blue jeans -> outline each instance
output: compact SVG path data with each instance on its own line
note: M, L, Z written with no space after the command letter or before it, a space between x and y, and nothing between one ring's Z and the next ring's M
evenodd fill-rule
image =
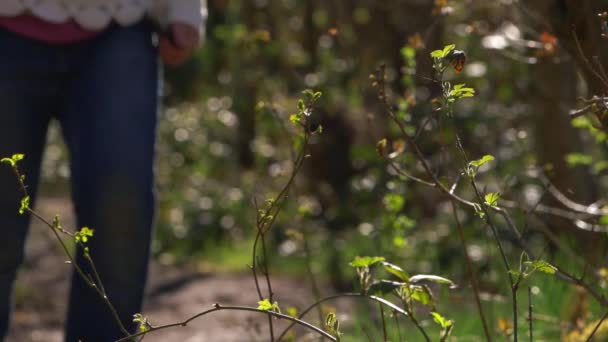
M92 40L66 45L50 45L32 41L0 28L0 157L22 152L26 157L20 163L34 201L48 124L52 118L60 123L70 156L72 195L79 227L88 226L96 231L89 243L91 254L106 291L124 325L133 331L132 314L140 312L146 278L155 202L153 169L158 108L159 68L156 48L152 41L153 31L146 22L128 27L113 26ZM0 169L0 341L6 334L10 315L12 290L16 272L23 259L23 249L30 217L17 214L21 196L16 180L9 167L3 165ZM66 342L112 341L122 336L109 310L99 296L73 273L67 317ZM77 262L89 274L87 265L79 250ZM43 294L46 289L35 289Z

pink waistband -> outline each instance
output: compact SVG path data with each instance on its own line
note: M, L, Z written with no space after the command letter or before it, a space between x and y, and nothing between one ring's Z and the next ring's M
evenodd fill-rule
M100 32L85 29L75 22L71 20L63 23L52 23L28 14L23 14L15 17L0 17L0 26L23 36L33 39L52 44L61 44L72 43L82 41L93 37Z

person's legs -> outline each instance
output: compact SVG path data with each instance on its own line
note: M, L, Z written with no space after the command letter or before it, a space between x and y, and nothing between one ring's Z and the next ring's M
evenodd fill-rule
M17 153L25 154L25 159L19 162L20 171L25 174L30 196L33 202L35 196L42 153L44 146L48 124L59 98L60 72L57 68L59 64L58 52L51 47L37 43L4 30L0 29L0 131L0 157L8 157ZM19 215L18 211L23 194L19 189L16 177L10 167L3 164L0 169L0 342L4 338L8 330L13 283L17 269L23 258L23 247L30 215Z
M158 71L157 52L151 38L152 33L144 23L126 28L113 27L99 37L80 46L76 53L74 79L66 100L66 108L60 119L71 157L73 196L79 227L86 226L95 230L94 235L89 243L90 253L109 298L127 329L133 330L132 315L140 312L146 278L154 210L153 170L158 104ZM111 341L123 336L104 301L74 272L67 319L66 341ZM81 251L78 251L78 264L89 271Z

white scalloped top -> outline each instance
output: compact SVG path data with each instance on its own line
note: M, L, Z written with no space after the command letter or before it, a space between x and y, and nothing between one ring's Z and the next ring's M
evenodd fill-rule
M30 13L47 21L59 23L73 19L86 29L97 30L105 28L111 21L115 21L122 25L135 23L147 14L164 23L177 21L187 23L200 28L206 15L206 1L196 0L0 0L0 16L14 16L25 13Z

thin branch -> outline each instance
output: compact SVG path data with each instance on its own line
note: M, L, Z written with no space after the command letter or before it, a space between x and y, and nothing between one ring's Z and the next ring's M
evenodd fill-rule
M127 337L130 333L123 324L114 306L109 299L101 283L102 282L96 283L95 280L86 275L80 266L76 263L75 259L72 255L67 246L59 234L60 232L73 237L75 235L68 231L55 225L44 218L28 206L25 209L28 213L48 227L52 232L67 257L69 262L77 273L85 283L97 293L104 302L110 311L121 332ZM24 182L22 175L17 165L13 163L12 168L18 182L20 190L23 192L24 196L29 197L27 186ZM93 261L89 258L91 266L99 280Z
M575 29L574 30L573 28L572 33L576 47L579 53L579 56L582 60L589 71L590 72L603 83L604 87L608 88L608 80L603 77L597 70L593 68L593 66L589 60L586 56Z
M272 288L269 273L269 268L268 264L267 251L265 241L265 234L261 235L262 248L264 267L263 273L265 278L268 291L269 295L269 300L272 304L274 299L274 294ZM268 317L268 321L270 336L270 342L274 342L274 329L273 318L269 313Z
M402 340L401 331L399 322L399 318L397 314L394 311L393 313L393 317L395 321L395 324L397 328L398 337L398 341L401 342Z
M317 282L315 274L313 269L310 246L305 231L302 239L303 243L303 248L306 261L306 268L310 282L313 295L315 300L318 300L322 298L321 291ZM322 308L318 305L317 311L319 322L323 322L323 312Z
M533 342L533 312L532 297L531 288L532 287L528 286L528 312L529 330L529 334L530 342Z
M418 321L412 314L412 312L409 312L410 316L410 320L413 322L416 327L421 333L427 342L430 342L431 340L430 338L422 326Z
M406 142L410 148L410 150L422 165L426 173L432 180L432 187L437 189L449 198L461 204L474 209L477 204L467 200L453 193L444 185L440 181L430 168L424 156L417 145L411 138L405 129L404 125L396 116L392 108L388 103L384 87L384 67L381 66L376 76L378 93L378 97L384 107L385 111L388 115L397 125ZM555 274L557 278L566 282L583 287L590 294L604 307L608 307L608 299L596 289L589 284L571 275L557 267L558 271ZM510 230L514 235L519 246L533 259L535 259L534 254L524 241L521 234L514 223L509 213L504 208L496 206L488 206L488 208L500 214ZM540 204L537 208L540 212L542 207Z
M572 211L577 212L584 214L596 216L603 216L608 215L608 210L602 209L598 206L590 205L586 205L580 204L570 199L565 195L551 183L549 179L541 172L538 176L540 180L544 183L544 185L551 195L562 204Z
M492 340L486 319L481 302L479 292L480 292L478 284L473 268L472 262L468 254L468 250L463 228L457 213L456 203L452 200L451 202L453 215L456 222L457 226L458 233L460 238L463 250L465 261L465 266L471 286L473 290L474 297L486 338L486 340L491 342Z
M382 324L383 336L383 341L385 342L389 342L388 338L387 329L385 318L384 309L382 305L383 304L378 303L378 305L380 312Z
M319 328L309 323L297 318L284 314L272 311L263 310L252 307L242 306L223 306L215 303L213 308L196 314L185 320L179 322L153 327L145 331L140 332L120 339L114 342L127 342L134 338L158 331L176 327L185 327L191 322L199 318L214 312L223 311L246 311L267 314L269 314L278 318L285 319L305 327L332 341L337 342L337 339L333 336Z
M253 275L256 289L260 301L265 299L262 293L257 270L258 260L257 252L258 246L261 240L262 255L262 259L264 270L264 274L269 294L268 299L272 304L274 295L273 293L269 273L267 253L265 243L265 235L272 227L277 217L283 206L289 190L294 181L296 176L301 168L306 155L306 150L309 139L309 133L305 130L303 146L295 162L295 164L289 179L277 197L271 203L261 216L258 212L257 223L257 231L252 250L252 264L251 268ZM271 341L274 342L274 328L271 315L269 313L268 322Z
M598 322L591 333L586 340L586 342L590 342L595 334L606 319L608 319L608 311L607 311Z
M401 308L391 302L384 299L380 297L370 295L366 295L361 293L343 293L327 296L318 300L309 306L300 313L297 318L302 319L311 311L324 302L340 298L352 297L370 300L380 303L396 312L405 316L409 316L409 314ZM292 323L285 328L285 329L279 336L276 342L280 342L286 334L296 323Z

